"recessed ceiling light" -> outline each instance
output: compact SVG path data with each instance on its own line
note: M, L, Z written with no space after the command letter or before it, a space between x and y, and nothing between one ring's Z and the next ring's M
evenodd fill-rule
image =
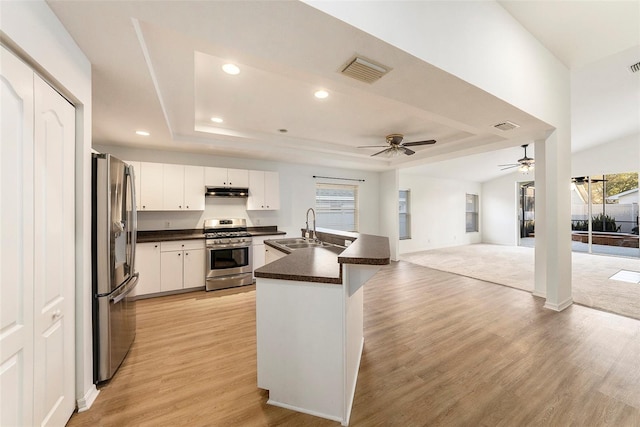
M222 118L218 117L212 117L210 120L215 123L223 123L224 120Z
M315 97L321 99L327 98L329 95L329 93L327 91L323 90L319 90L314 93L314 95Z
M236 75L240 73L240 71L239 67L234 64L228 63L222 66L223 71L231 75Z
M135 132L137 135L144 136L150 136L150 133L146 131L140 130L139 130Z

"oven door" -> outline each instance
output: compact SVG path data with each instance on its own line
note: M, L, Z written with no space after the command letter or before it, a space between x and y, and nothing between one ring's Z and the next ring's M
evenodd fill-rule
M207 245L207 279L246 273L252 273L252 248L250 243L243 242L243 243L223 245Z

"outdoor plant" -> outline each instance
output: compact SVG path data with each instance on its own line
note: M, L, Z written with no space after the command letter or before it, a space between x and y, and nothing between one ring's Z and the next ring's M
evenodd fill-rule
M620 231L621 226L617 226L615 219L605 214L600 214L592 217L592 231L609 232L616 232ZM576 231L588 231L588 220L578 221L572 224L572 229Z

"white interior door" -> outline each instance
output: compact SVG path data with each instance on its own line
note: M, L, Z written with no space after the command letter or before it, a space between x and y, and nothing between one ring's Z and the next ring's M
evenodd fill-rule
M33 71L4 48L0 46L0 232L1 236L0 257L0 426L33 425L33 249L33 179L32 175L33 149Z
M75 407L75 323L74 306L75 284L75 233L74 229L75 207L74 183L75 157L75 108L70 104L38 76L34 76L34 212L34 323L34 425L65 425Z

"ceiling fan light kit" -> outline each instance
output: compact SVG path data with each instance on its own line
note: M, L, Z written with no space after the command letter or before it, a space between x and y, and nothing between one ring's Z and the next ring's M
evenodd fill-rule
M526 144L521 146L524 150L524 157L517 160L517 163L509 164L497 165L502 168L499 170L506 170L511 169L517 167L519 172L526 173L533 170L535 161L533 158L527 156L526 150L529 144Z

